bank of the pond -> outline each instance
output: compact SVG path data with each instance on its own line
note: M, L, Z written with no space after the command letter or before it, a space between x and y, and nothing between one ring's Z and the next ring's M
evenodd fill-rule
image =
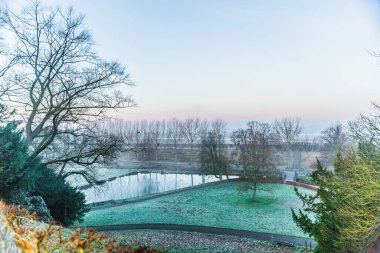
M126 199L114 200L96 202L88 204L88 207L90 207L91 211L110 208L118 206L127 205L145 201L170 195L177 194L182 192L191 191L198 188L209 187L218 184L226 182L237 182L242 181L238 178L233 179L225 180L224 180L197 185L169 191L155 193L142 196L135 197Z
M256 203L252 203L252 192L237 192L242 183L236 182L226 182L207 187L197 188L192 190L131 204L92 211L85 216L84 221L80 226L98 226L122 224L139 224L150 223L173 224L194 225L238 229L252 231L278 234L308 238L294 223L291 217L291 208L297 209L302 207L301 201L294 194L293 186L281 184L260 184ZM301 190L310 193L313 191L305 189Z
M121 200L145 196L157 193L166 192L185 188L200 185L207 184L207 183L220 181L220 179L213 175L195 174L162 173L150 172L140 172L136 173L131 173L125 176L116 178L107 182L100 188L86 188L88 189L81 188L81 190L85 195L87 203L102 202L113 200ZM227 179L224 175L222 179ZM231 177L236 178L236 176L232 176Z
M120 178L133 175L136 175L140 173L145 174L151 173L170 174L179 174L192 175L190 174L196 175L200 175L200 171L190 171L192 170L178 171L174 170L174 171L169 170L155 169L149 169L151 170L143 169L138 169L140 168L135 169L117 168L118 169L112 168L114 169L107 169L107 173L100 176L99 179L106 183L117 179ZM93 185L87 183L83 184L79 184L74 182L73 184L78 186L78 189L83 190L88 189L93 187Z

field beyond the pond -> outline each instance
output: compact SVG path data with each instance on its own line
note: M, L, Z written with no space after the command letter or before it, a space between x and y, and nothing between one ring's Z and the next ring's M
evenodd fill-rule
M252 190L243 192L238 189L245 183L239 182L225 182L209 186L148 200L141 202L103 209L90 211L84 218L84 222L76 225L81 226L99 226L123 224L145 224L152 223L194 225L236 229L285 235L309 238L296 225L292 219L291 212L291 208L298 210L303 205L294 192L294 187L290 185L280 184L260 184L258 187L256 202L252 202ZM312 190L302 189L301 192L312 194Z

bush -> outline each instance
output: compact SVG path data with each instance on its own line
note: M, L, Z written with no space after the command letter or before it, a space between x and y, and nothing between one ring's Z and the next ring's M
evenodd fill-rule
M58 178L57 174L51 169L46 166L42 166L44 167L40 168L41 176L36 182L36 188L34 194L42 197L50 211L51 216L58 222L66 226L71 225L77 221L82 222L84 214L90 210L86 205L85 200L85 195L76 188L70 185L62 179Z
M44 200L41 196L34 196L30 197L27 197L25 200L25 205L28 212L33 213L39 217L44 221L47 222L51 222L54 220L51 215L49 210Z
M25 142L22 138L22 132L16 130L18 125L16 122L11 122L0 128L0 198L8 202L20 202L20 204L24 204L25 198L22 197L34 189L35 184L35 180L38 176L38 168L41 164L40 159L34 159L32 160L28 159L27 150L27 146Z
M54 171L48 167L38 158L32 160L28 158L26 142L22 139L22 132L17 131L17 123L11 122L0 128L0 199L16 204L25 206L29 211L33 212L47 220L53 218L64 225L70 225L77 221L81 221L85 213L89 210L85 204L85 195L64 181L64 179L59 179Z

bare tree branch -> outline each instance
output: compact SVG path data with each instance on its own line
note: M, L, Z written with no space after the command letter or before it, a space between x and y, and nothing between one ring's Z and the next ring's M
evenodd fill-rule
M101 123L108 119L108 111L134 106L132 98L121 93L118 89L133 85L123 66L119 62L101 60L94 52L92 36L83 26L84 17L75 15L72 9L64 11L59 8L54 9L45 7L38 1L33 1L19 15L7 8L3 12L0 21L16 43L7 46L4 54L9 62L5 68L0 73L4 80L0 95L4 95L3 99L10 107L15 108L26 117L25 126L26 138L31 151L31 159L39 155L43 155L47 164L69 165L75 164L83 167L103 162L109 158L114 157L116 150L121 149L122 141L114 136L107 135L103 137L98 134ZM66 153L55 151L70 147Z

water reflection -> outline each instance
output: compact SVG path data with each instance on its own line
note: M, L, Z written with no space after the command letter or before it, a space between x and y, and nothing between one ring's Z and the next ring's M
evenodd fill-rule
M106 183L101 191L91 188L82 190L85 194L87 203L97 202L111 200L117 200L131 198L145 195L173 190L218 181L219 179L214 176L206 175L184 174L172 174L150 173L139 173L137 174L120 177Z

